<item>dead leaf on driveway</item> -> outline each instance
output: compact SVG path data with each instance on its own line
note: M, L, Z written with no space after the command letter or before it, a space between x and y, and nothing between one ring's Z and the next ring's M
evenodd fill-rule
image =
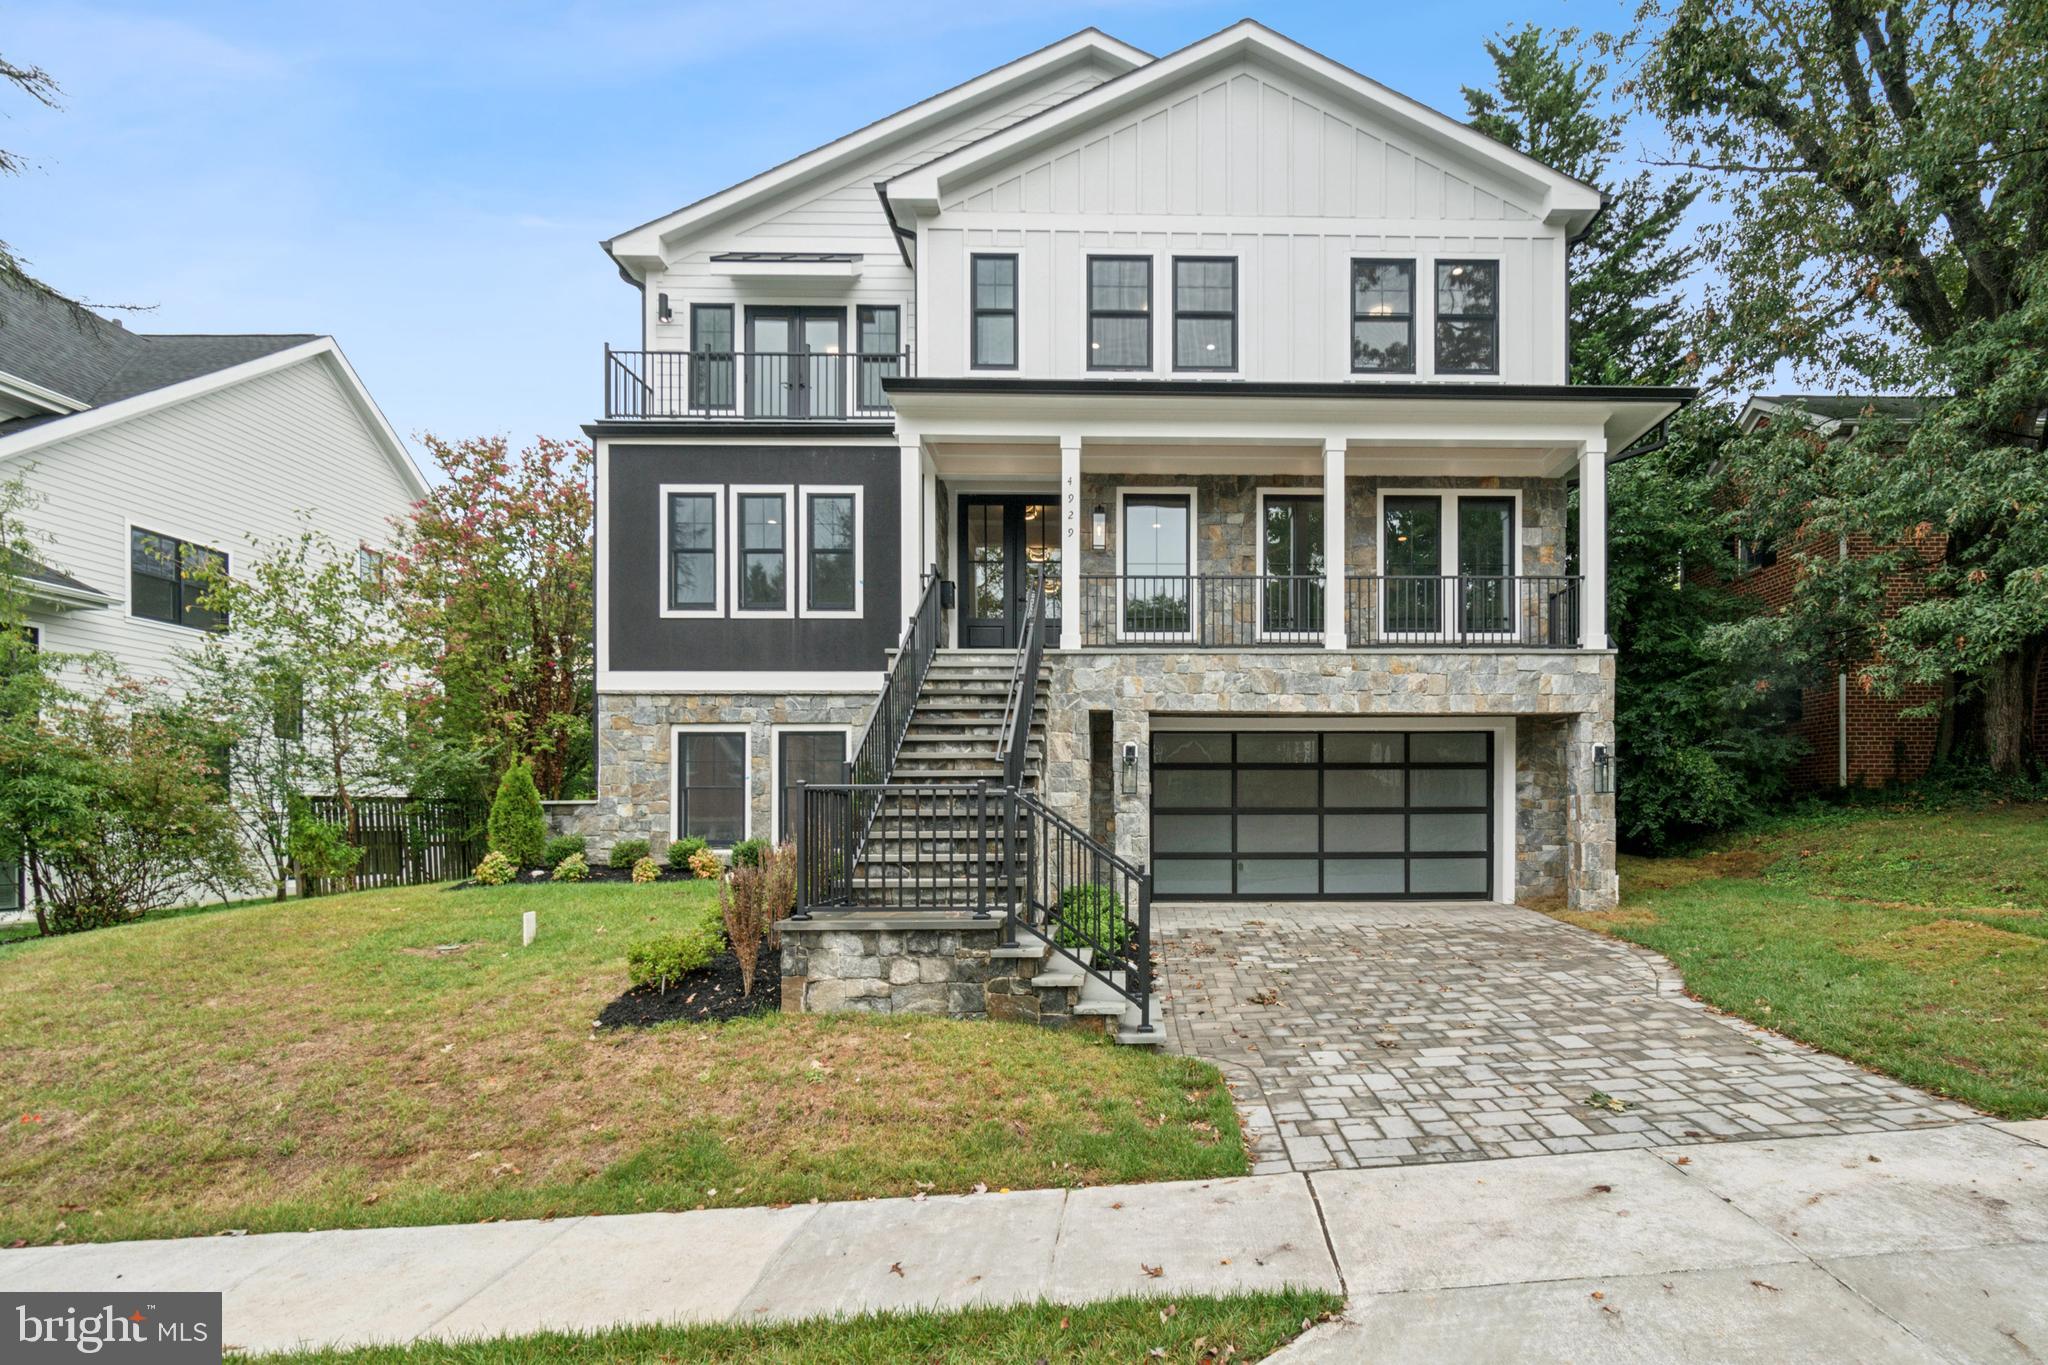
M889 1273L901 1278L905 1277L903 1269L900 1262L893 1262L889 1269Z
M1159 1266L1152 1266L1141 1263L1141 1268L1147 1277L1156 1278L1163 1276L1163 1267Z

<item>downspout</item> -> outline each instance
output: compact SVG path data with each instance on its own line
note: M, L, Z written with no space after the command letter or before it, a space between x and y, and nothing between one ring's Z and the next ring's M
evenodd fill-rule
M1850 784L1849 730L1847 712L1849 697L1849 680L1847 670L1838 674L1837 703L1838 787L1846 789ZM1844 535L1839 538L1839 557L1845 564L1848 558L1848 537Z
M915 270L915 262L912 257L908 243L915 240L915 233L902 227L895 216L886 188L886 182L876 181L874 186L888 225L893 235L901 257L906 267Z

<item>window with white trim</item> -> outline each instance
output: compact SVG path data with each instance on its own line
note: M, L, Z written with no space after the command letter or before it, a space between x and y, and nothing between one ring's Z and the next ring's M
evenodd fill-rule
M1088 258L1088 368L1095 370L1148 370L1152 369L1151 333L1152 259L1144 256L1092 256Z
M665 602L668 612L715 614L719 608L719 492L712 488L671 489L665 491L665 515L667 554Z
M789 615L789 543L790 495L787 489L734 488L733 493L733 519L735 538L735 614Z
M230 625L225 615L200 604L217 579L227 576L229 561L226 553L134 526L130 531L131 553L130 612L136 617L207 631L224 631Z
M1415 373L1415 314L1414 285L1415 263L1412 259L1362 259L1352 261L1352 307L1351 368L1354 373Z
M748 837L749 782L748 734L743 728L679 727L674 732L674 838L698 837L715 847L727 847Z
M1489 260L1441 260L1436 263L1436 374L1496 374L1499 369L1499 262Z
M804 607L806 615L857 614L860 608L861 549L860 498L856 488L806 488L801 490L805 519L804 553L805 559Z

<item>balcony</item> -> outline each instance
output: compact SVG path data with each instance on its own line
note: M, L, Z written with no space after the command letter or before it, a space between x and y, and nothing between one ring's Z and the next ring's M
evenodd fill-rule
M1324 648L1327 587L1323 575L1078 575L1080 646L1096 648L1143 648L1187 651ZM1556 650L1579 648L1581 579L1574 576L1363 576L1344 578L1345 639L1352 649L1385 647Z
M894 413L882 380L912 373L910 353L679 351L613 350L605 350L604 415L607 420L759 422L763 423L889 421Z

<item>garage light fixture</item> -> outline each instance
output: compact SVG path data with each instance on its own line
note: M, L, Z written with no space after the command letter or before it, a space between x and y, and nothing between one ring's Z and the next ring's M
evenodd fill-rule
M1593 747L1593 789L1596 794L1610 794L1614 792L1614 775L1612 758L1607 745L1596 743Z
M1137 796L1137 769L1138 745L1128 742L1122 745L1122 791L1125 796Z

